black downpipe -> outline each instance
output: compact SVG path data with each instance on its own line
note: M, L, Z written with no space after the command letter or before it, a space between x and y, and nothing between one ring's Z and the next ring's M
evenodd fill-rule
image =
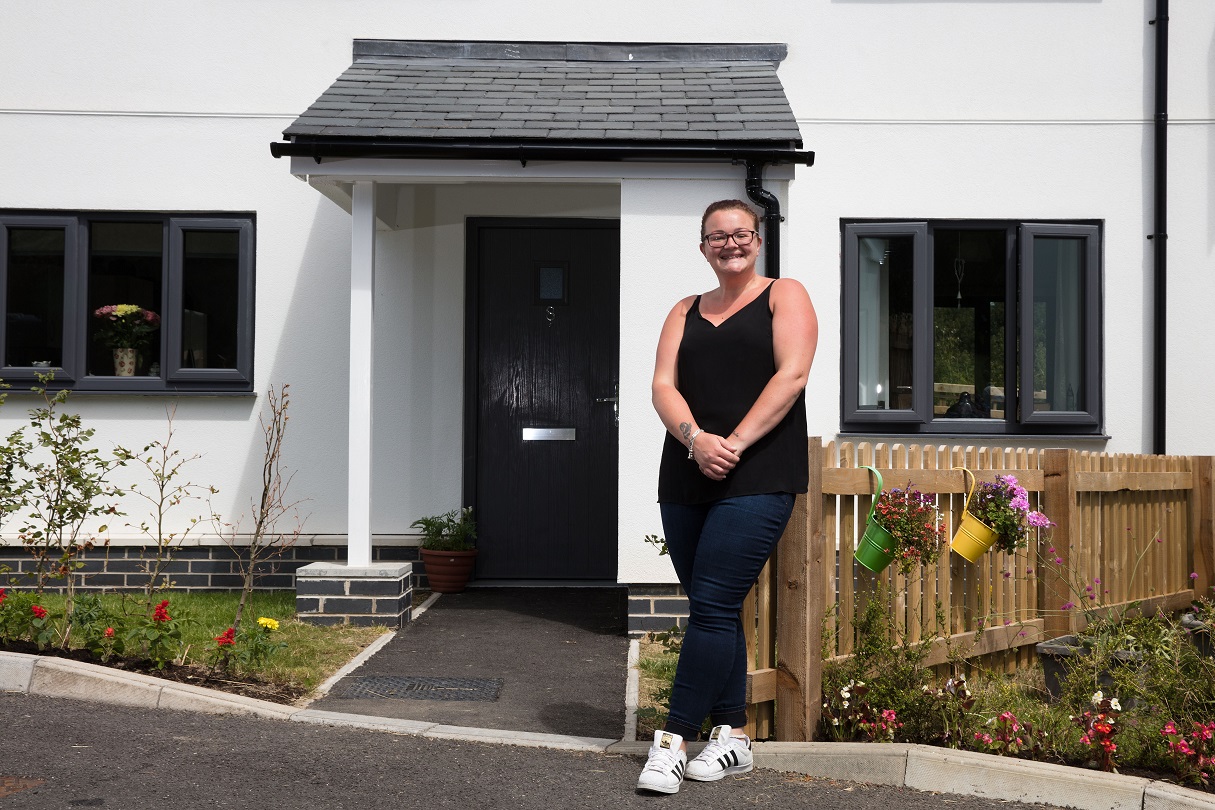
M1154 198L1154 212L1153 233L1147 238L1153 242L1154 264L1154 390L1153 413L1153 452L1160 455L1166 452L1166 410L1167 271L1167 144L1168 106L1168 0L1156 0L1156 17L1148 24L1155 25Z
M758 204L764 209L763 222L763 233L765 261L764 266L764 276L771 278L780 278L780 224L783 220L780 211L780 204L778 198L762 186L762 172L764 163L756 161L747 161L746 166L747 171L746 182L746 191L750 199Z

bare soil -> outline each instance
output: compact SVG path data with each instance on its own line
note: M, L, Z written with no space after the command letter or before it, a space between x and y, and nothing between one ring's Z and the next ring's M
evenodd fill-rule
M306 695L307 691L300 687L271 683L258 678L221 672L212 667L189 664L183 665L170 663L159 669L151 659L117 656L104 660L85 649L72 649L66 650L55 648L40 650L32 642L20 641L0 645L0 650L11 652L58 657L156 677L168 680L288 705L294 704Z

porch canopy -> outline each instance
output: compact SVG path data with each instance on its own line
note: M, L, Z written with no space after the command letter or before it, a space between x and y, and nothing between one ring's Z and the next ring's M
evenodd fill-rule
M348 565L358 567L371 565L372 316L378 172L367 169L388 159L431 164L457 160L512 166L514 176L545 176L527 165L580 162L722 163L746 165L748 194L765 209L765 238L769 261L777 267L779 208L776 197L761 186L764 165L813 164L813 152L803 150L799 128L776 72L788 49L780 44L598 43L355 40L352 65L270 145L274 157L292 157L292 169L352 212ZM430 171L431 178L444 176L441 168Z

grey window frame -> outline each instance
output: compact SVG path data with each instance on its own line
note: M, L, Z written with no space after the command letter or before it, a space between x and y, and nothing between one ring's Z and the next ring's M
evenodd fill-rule
M901 426L930 421L932 404L931 391L917 384L912 391L912 409L876 411L860 408L858 392L859 382L858 362L859 350L859 272L845 272L842 285L843 327L843 357L852 359L843 363L843 423L860 422L886 426ZM890 223L847 223L843 229L843 259L845 268L857 268L859 264L859 239L868 236L912 237L914 241L913 255L916 268L924 266L928 259L928 231L927 221ZM930 375L930 356L920 349L931 339L931 318L915 317L913 334L913 380L921 380ZM913 313L918 314L929 309L930 278L918 270L913 277Z
M1102 326L1103 276L1103 223L1096 221L896 219L886 220L841 220L841 433L937 435L1050 435L1103 436L1104 411ZM962 420L936 418L932 406L933 267L934 235L937 228L1007 230L1006 278L1009 309L1005 343L1005 415L1004 419ZM910 236L914 240L913 313L913 396L911 409L879 411L859 408L859 238ZM1033 307L1022 305L1022 301L1032 301L1032 240L1039 236L1066 236L1085 240L1082 309L1084 410L1037 412L1023 410L1020 391L1033 389L1033 363L1021 365L1018 358L1033 356Z
M94 393L159 394L245 394L253 391L254 357L256 218L252 212L169 213L110 211L75 211L56 212L0 210L0 313L7 313L7 278L8 232L10 228L63 227L65 232L63 365L50 369L55 375L48 388ZM86 374L88 321L89 224L93 222L158 222L162 224L161 334L158 377L141 376L122 378ZM237 359L236 369L183 369L179 359L174 364L170 358L181 358L182 319L173 315L182 309L182 230L234 230L239 232ZM26 383L35 384L42 368L2 365L0 376L14 387L10 393L19 393ZM7 329L0 330L0 364L6 357Z

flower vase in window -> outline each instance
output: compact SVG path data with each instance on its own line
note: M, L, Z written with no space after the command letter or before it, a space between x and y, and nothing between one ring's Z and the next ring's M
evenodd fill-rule
M129 377L135 374L140 349L148 345L154 332L159 328L160 318L156 313L133 304L119 304L99 307L93 314L100 322L94 337L113 352L114 376Z

